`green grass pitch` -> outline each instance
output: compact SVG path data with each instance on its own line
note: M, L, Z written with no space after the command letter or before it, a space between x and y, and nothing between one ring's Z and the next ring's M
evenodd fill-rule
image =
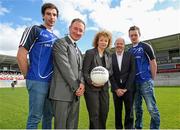
M13 89L9 88L0 88L0 129L4 129L8 128L11 129L13 128L18 129L25 128L26 124L27 117L28 111L28 95L26 89L27 88L17 88ZM179 129L180 127L180 87L158 87L156 88L155 89L155 93L157 101L157 104L160 112L161 118L161 124L160 128L163 129ZM83 97L81 97L80 113L79 118L79 128L88 128L88 115L85 102ZM111 91L110 93L110 103L109 110L110 110L108 115L107 126L108 129L114 129L114 109ZM149 128L150 117L147 111L147 109L144 102L143 101L144 114L143 118L144 128ZM41 128L41 126L38 127Z

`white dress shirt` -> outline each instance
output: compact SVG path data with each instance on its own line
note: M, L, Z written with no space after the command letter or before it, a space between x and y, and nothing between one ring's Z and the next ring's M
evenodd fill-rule
M68 35L68 36L72 42L74 47L76 48L76 53L78 54L79 53L78 48L76 44L77 44L76 41L72 39L70 35Z
M124 51L120 54L119 55L116 51L117 60L119 68L119 69L121 72L122 60L123 57Z
M68 35L68 36L72 42L74 44L76 41L72 39L70 35Z

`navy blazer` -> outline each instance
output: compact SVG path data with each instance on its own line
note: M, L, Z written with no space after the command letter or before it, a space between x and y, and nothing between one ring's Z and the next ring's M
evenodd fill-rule
M112 65L113 75L113 79L109 81L111 81L112 91L113 91L119 88L124 88L128 90L134 90L134 86L133 83L134 85L135 73L135 61L134 57L131 53L127 52L124 52L122 60L121 68L121 72L119 69L116 53L113 53L112 56Z

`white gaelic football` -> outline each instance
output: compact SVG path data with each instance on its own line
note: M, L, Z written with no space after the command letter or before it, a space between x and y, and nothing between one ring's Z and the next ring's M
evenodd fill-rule
M101 66L100 66L93 68L90 74L90 77L93 82L99 85L101 85L107 82L109 78L109 73L107 69Z

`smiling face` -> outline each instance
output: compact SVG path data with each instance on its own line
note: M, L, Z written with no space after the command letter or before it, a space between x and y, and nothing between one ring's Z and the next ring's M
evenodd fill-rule
M138 31L139 30L130 30L129 32L129 36L132 43L135 44L139 42L140 35Z
M125 47L124 39L120 38L118 38L115 43L115 48L117 53L120 54L121 54Z
M109 41L108 37L104 36L100 36L97 43L98 44L98 48L102 49L106 49L108 45Z
M57 13L56 9L47 8L45 11L44 15L43 16L44 23L45 27L48 27L46 28L50 29L54 26L57 19Z
M73 22L69 28L70 35L73 40L78 41L83 35L85 30L85 26L82 22L78 21L74 21L76 22Z

